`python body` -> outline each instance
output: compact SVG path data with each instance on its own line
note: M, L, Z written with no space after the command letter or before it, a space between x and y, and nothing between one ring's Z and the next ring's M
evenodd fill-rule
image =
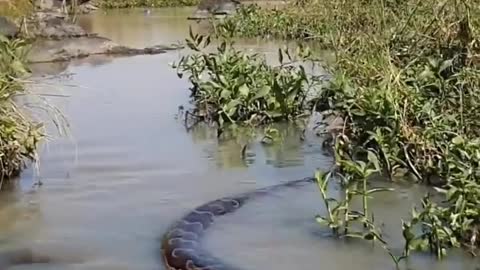
M213 256L201 248L200 240L202 236L208 227L214 223L215 219L221 216L232 213L249 201L266 195L275 190L303 185L314 182L314 178L306 178L299 180L293 181L261 189L231 197L227 197L209 202L196 208L187 214L173 225L165 234L162 243L162 252L163 260L168 270L238 270L239 268L226 264L219 259Z
M276 190L292 187L298 187L315 181L315 178L306 178L289 182L256 190L231 197L227 197L209 202L194 209L171 226L166 232L163 237L161 254L164 262L168 270L239 270L239 268L226 264L221 260L213 256L201 248L201 239L206 230L214 223L215 219L224 215L232 213L243 206L247 202L267 195ZM48 264L59 261L49 256L35 254L31 249L19 249L6 252L0 252L0 270L3 270L15 265Z

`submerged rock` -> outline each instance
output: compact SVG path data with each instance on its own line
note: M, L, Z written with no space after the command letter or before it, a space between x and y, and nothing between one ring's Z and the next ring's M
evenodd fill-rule
M2 16L0 16L0 34L7 37L13 37L17 35L19 31L19 27L13 22L7 18Z
M16 250L4 251L0 253L0 269L7 269L12 266L39 263L46 263L50 262L50 258L45 256L38 256L33 253L31 249L20 249Z

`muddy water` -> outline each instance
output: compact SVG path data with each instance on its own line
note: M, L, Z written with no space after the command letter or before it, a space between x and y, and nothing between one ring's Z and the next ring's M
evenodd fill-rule
M332 159L322 152L317 138L308 136L305 142L300 141L300 128L290 125L279 125L284 143L265 147L256 140L248 146L246 161L239 156L246 139L242 137L217 141L213 130L200 126L188 134L175 116L178 106L188 102L187 82L178 79L168 63L178 59L179 51L161 55L120 58L97 57L75 62L68 66L63 64L35 66L41 81L30 88L56 105L68 117L69 129L68 137L53 136L42 148L39 168L31 167L22 174L20 184L11 187L0 196L0 249L29 246L39 254L52 254L59 262L55 264L19 266L10 269L121 269L144 270L163 269L159 256L159 238L170 224L191 208L212 199L311 175L316 168L329 168ZM245 269L394 269L388 257L380 248L360 242L332 241L325 230L315 224L313 217L324 210L313 185L281 192L247 205L235 214L219 220L207 234L204 244L213 254ZM82 18L81 24L122 44L136 46L176 42L188 34L188 23L185 19L192 9L162 9L145 16L141 10L111 11ZM384 220L387 236L396 249L400 249L400 217L406 217L411 204L417 202L425 190L420 187L397 183L396 192L379 196L373 200L378 219ZM474 269L480 264L459 253L440 264L428 256L416 256L409 262L408 269ZM258 51L274 53L278 47L272 42L244 41L240 46ZM39 180L44 184L39 187L33 185ZM334 187L331 194L340 193Z

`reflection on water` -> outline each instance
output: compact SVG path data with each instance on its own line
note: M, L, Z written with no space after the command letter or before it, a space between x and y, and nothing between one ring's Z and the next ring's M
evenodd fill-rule
M175 115L179 106L188 102L187 82L179 79L167 64L178 59L177 51L160 55L119 58L88 58L66 66L36 65L35 72L53 75L59 70L72 75L65 78L52 77L32 85L33 92L42 94L62 110L69 119L71 138L54 138L42 147L39 175L31 169L22 174L22 182L0 196L0 249L22 246L34 246L38 252L52 254L65 263L54 265L36 265L17 267L11 269L92 269L123 269L142 270L163 269L158 254L159 238L170 224L191 208L212 199L311 175L316 168L329 168L332 159L324 155L319 147L318 138L307 137L306 141L299 140L302 128L284 124L277 125L283 140L282 144L262 145L257 137L249 140L249 131L235 138L228 136L217 141L215 130L200 125L188 133ZM314 223L313 217L322 210L318 195L313 185L276 194L252 203L214 226L205 243L213 253L246 269L310 269L318 267L332 269L392 269L389 259L381 250L364 243L345 243L322 236L325 231ZM146 19L140 11L116 11L84 17L82 23L122 44L143 46L180 40L188 33L188 23L185 19L190 9L165 9L156 11ZM417 202L423 192L421 187L399 187L396 193L375 198L375 210L391 231L388 236L398 248L401 244L399 232L399 215L407 216L411 203ZM463 256L456 256L439 264L427 256L419 256L413 260L411 269L458 269L473 270L478 264ZM259 51L276 52L274 43L250 43L249 48ZM38 176L43 181L43 186L31 189ZM241 152L247 144L246 159L242 159Z
M192 6L191 8L175 8L153 9L149 15L144 14L142 9L120 10L111 10L98 13L94 15L96 19L92 20L90 15L79 17L78 23L88 31L98 33L99 35L109 37L114 41L123 45L138 47L150 46L157 44L174 43L179 41L183 41L186 36L188 36L189 26L191 24L194 30L201 30L202 28L198 28L196 23L185 20L194 10Z
M194 127L190 132L195 143L208 143L206 149L208 158L216 162L217 167L222 169L235 168L241 168L270 165L276 168L301 167L309 163L314 164L323 164L328 158L320 154L323 152L320 145L319 140L313 140L310 144L302 141L303 127L290 124L282 123L270 125L268 128L273 128L279 131L278 137L275 141L263 140L266 128L251 129L247 128L237 128L233 130L228 129L222 133L221 138L217 139L217 133L215 129L207 125L201 124Z

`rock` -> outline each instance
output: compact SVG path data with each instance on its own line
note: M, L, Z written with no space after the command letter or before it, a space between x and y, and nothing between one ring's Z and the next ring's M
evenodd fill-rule
M50 258L43 256L38 256L31 251L33 250L27 249L17 249L19 250L3 251L0 255L0 263L1 269L7 269L12 266L25 264L42 263L46 263L50 262Z
M40 10L51 10L59 8L63 5L63 0L36 0L35 3L35 7ZM91 1L89 0L77 0L76 3L78 5L82 5L87 3ZM67 0L64 2L68 5L69 5L73 2L71 0Z
M127 56L147 54L159 54L167 52L169 50L175 50L183 48L182 46L171 46L159 45L143 48L133 48L120 45L106 38L97 36L88 36L90 37L68 38L60 40L51 40L46 39L38 41L33 45L27 60L31 63L40 63L51 62L68 61L72 59L88 57L94 55L106 55Z
M181 46L169 46L159 45L143 48L133 48L120 45L107 38L101 37L96 34L85 31L82 27L67 20L65 15L55 10L49 11L37 11L27 22L27 31L29 35L36 39L29 53L28 60L31 63L40 63L66 61L77 58L82 58L93 55L124 55L157 54L164 53L169 50L174 50L184 48ZM92 6L86 6L87 9L96 9ZM77 3L86 2L86 0L82 0Z
M35 8L37 8L39 10L52 10L59 7L60 6L59 3L62 3L57 0L36 0L35 3Z
M53 39L58 39L74 37L79 37L90 36L83 28L78 25L71 23L67 22L64 15L60 13L48 12L44 12L38 11L33 17L29 19L28 25L29 29L28 30L29 34L35 37Z
M197 20L206 19L213 15L230 15L234 13L240 4L239 0L202 0L197 7L197 9L192 15L187 18L190 20Z
M19 31L19 27L13 22L7 18L2 16L0 16L0 34L9 38L13 37L17 35Z
M35 6L39 11L46 12L54 12L59 13L63 11L63 1L61 0L36 0L35 5ZM76 12L80 14L86 14L98 9L97 7L90 3L90 0L77 0L76 4L77 4ZM69 5L73 2L71 0L66 0L65 4Z
M87 3L85 4L83 4L78 7L78 13L83 14L87 14L93 11L99 10L97 9L99 8L93 5L94 4Z

